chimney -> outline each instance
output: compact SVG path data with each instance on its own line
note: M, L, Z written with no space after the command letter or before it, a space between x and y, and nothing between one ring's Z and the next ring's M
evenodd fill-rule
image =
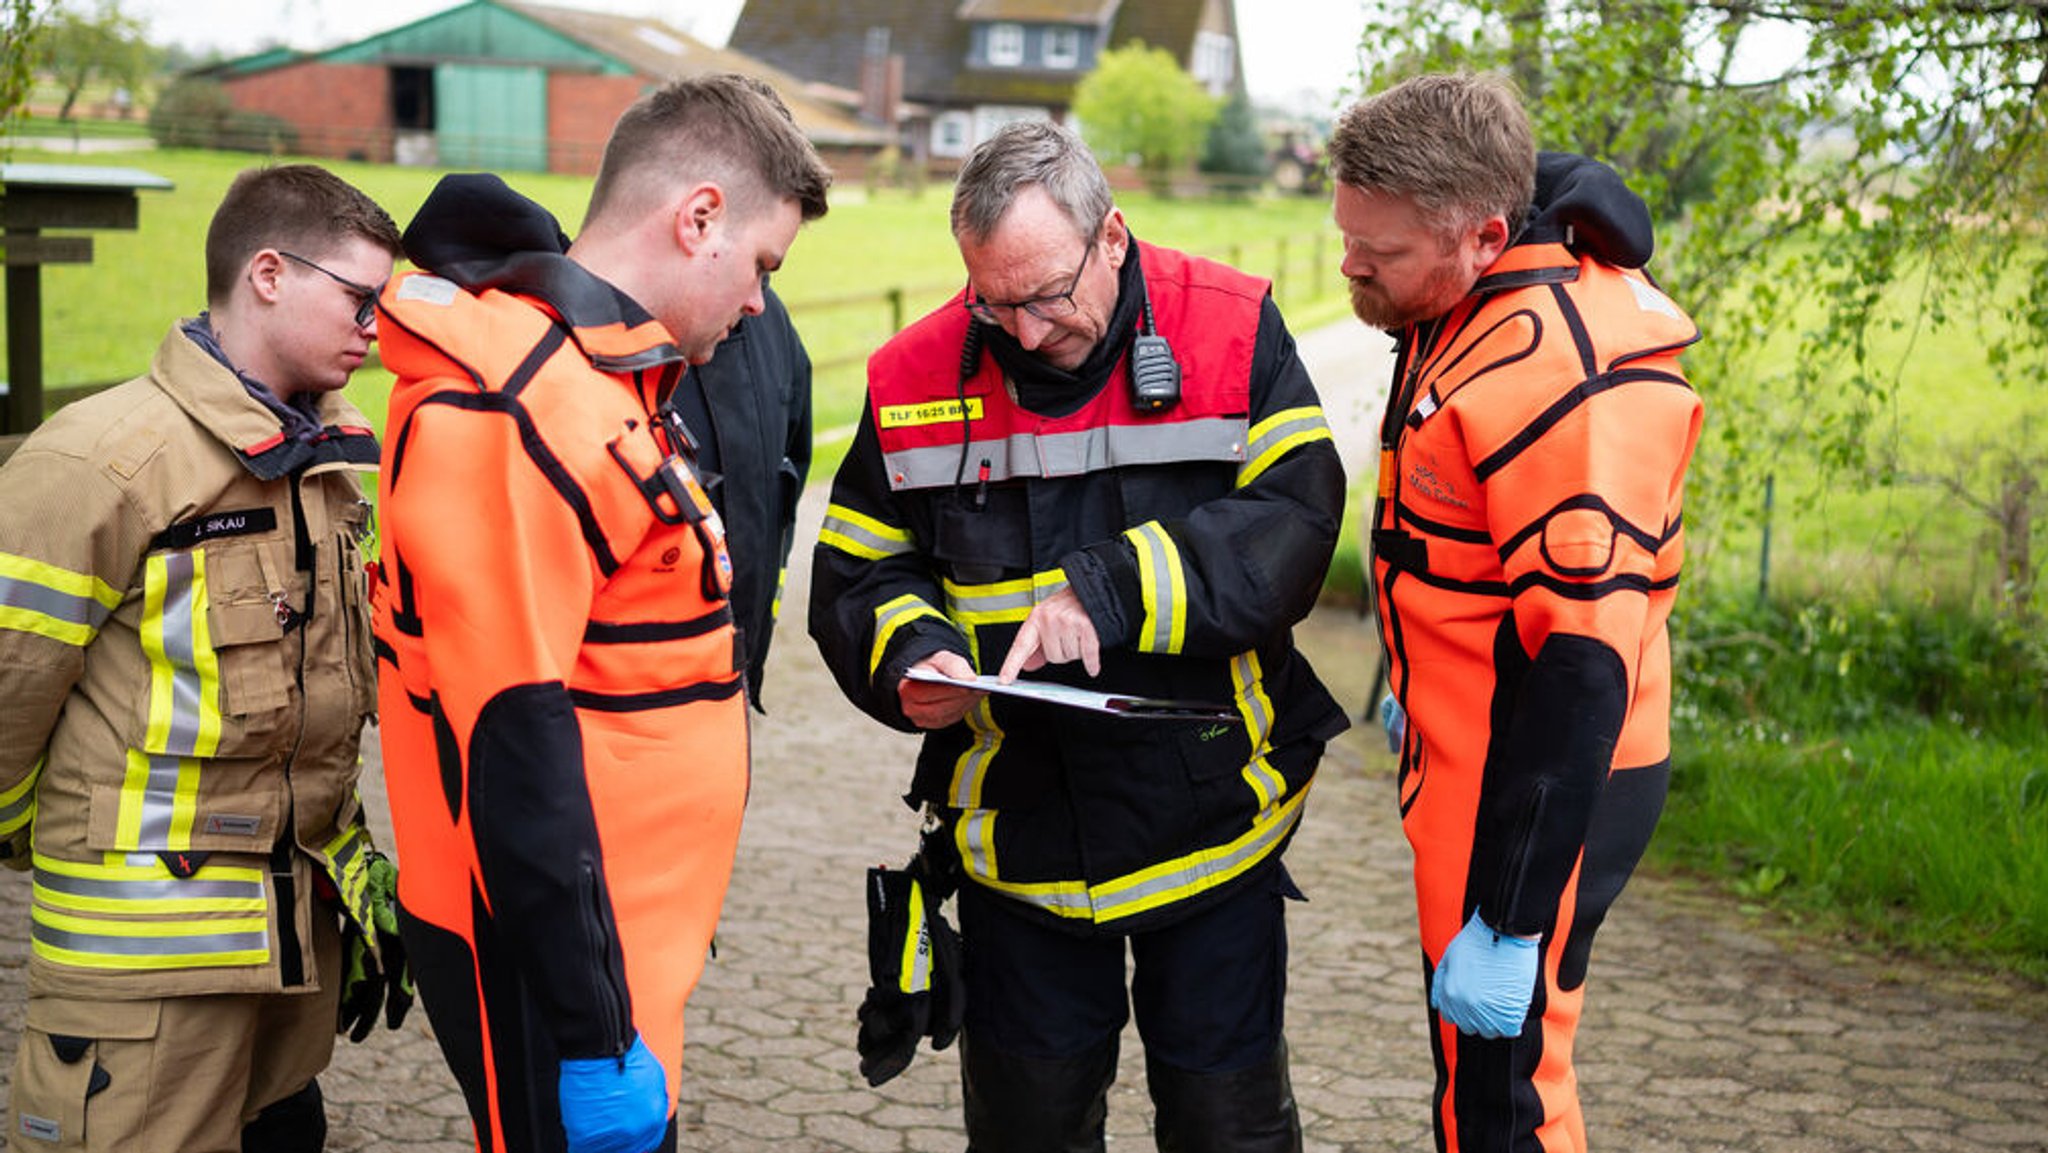
M896 124L903 97L904 62L902 56L890 54L890 29L885 26L874 26L867 31L860 74L861 112L863 117L886 128L893 128Z

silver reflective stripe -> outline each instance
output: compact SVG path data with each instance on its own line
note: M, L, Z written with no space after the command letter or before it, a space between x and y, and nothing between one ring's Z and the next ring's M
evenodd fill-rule
M1146 907L1167 903L1157 899L1163 897L1177 899L1203 891L1240 872L1248 865L1266 856L1299 819L1302 806L1295 804L1286 809L1279 818L1259 828L1255 835L1239 843L1226 855L1197 854L1190 864L1128 888L1116 890L1113 895L1102 895L1103 886L1096 886L1094 905L1097 921L1107 921L1139 911L1135 906Z
M1151 424L1106 426L1053 434L1018 433L1002 439L972 441L968 447L968 459L988 462L990 481L1079 475L1117 467L1196 461L1242 462L1246 459L1247 419L1240 417L1219 417ZM901 449L883 455L892 490L951 487L959 480L960 444Z
M1239 488L1249 484L1281 459L1302 445L1320 440L1331 440L1332 436L1322 410L1314 406L1303 406L1271 414L1251 429L1251 438L1246 459L1237 481Z
M1149 521L1125 531L1137 554L1141 592L1145 613L1137 640L1139 652L1172 653L1180 650L1183 606L1176 590L1182 577L1177 550L1165 528L1156 521Z
M989 768L1003 742L1005 732L995 723L989 699L985 698L971 708L964 719L975 739L956 761L951 790L951 803L956 807L968 809L978 808Z
M171 712L168 731L162 751L175 756L191 756L197 752L202 689L193 634L194 575L192 553L169 553L163 558L168 579L161 612L163 653L171 674ZM156 815L145 810L144 826L154 825ZM157 773L153 757L151 776L153 794ZM161 815L167 832L169 815L167 810Z
M892 528L879 522L833 505L822 523L819 542L864 559L875 560L912 553L914 546L907 531Z
M0 575L0 608L14 608L36 613L60 622L95 630L110 616L113 610L92 597L68 594L36 582Z
M138 880L97 880L67 875L36 868L33 873L33 884L39 888L72 896L124 901L178 901L203 898L214 898L262 902L265 898L261 881L241 881L192 879Z
M150 754L146 756L148 767L145 786L142 793L136 847L142 849L166 849L172 847L169 842L174 819L181 765L179 757Z
M118 936L79 933L50 926L37 921L32 926L32 938L39 943L77 953L125 956L163 956L262 951L267 949L268 936L265 930L247 932L154 937ZM120 924L109 922L110 928L118 928Z
M1252 748L1257 752L1263 752L1273 721L1270 701L1264 691L1258 659L1255 651L1247 651L1232 658L1231 665L1233 679L1237 686L1240 713L1245 717Z
M978 623L1004 619L1022 620L1039 603L1067 585L1064 580L1042 589L1037 589L1024 582L1006 582L1000 585L958 585L948 580L943 583L947 597L947 616L956 621L971 621Z

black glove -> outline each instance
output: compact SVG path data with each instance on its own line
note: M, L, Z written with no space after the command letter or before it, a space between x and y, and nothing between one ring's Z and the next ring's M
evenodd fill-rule
M368 931L351 916L343 914L343 980L336 1032L347 1032L351 1042L361 1042L373 1030L379 1006L383 1006L387 1028L398 1029L413 1003L416 994L396 919L396 867L379 853L368 864L367 896L374 927Z
M908 869L871 868L867 872L870 986L857 1013L860 1028L857 1040L861 1073L872 1087L887 1082L908 1067L922 1038L931 1037L934 1049L945 1049L959 1033L966 995L960 979L960 945L958 936L940 914L918 861Z

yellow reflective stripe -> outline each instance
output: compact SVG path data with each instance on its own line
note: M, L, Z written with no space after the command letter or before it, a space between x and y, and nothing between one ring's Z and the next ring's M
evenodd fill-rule
M1178 653L1184 648L1186 625L1186 579L1176 544L1165 528L1156 521L1149 521L1125 531L1124 535L1131 540L1137 558L1144 613L1137 639L1138 651L1154 653Z
M139 750L129 749L126 754L127 759L114 835L114 844L126 848L135 848L139 844L143 813L139 800L131 804L131 799L141 798L148 790L151 759Z
M1232 658L1230 665L1236 705L1244 723L1252 750L1251 759L1243 769L1241 774L1252 789L1262 809L1278 801L1286 792L1286 779L1270 765L1267 755L1270 751L1269 738L1275 713L1270 697L1264 687L1260 661L1256 651L1249 650Z
M981 796L988 772L1003 742L1004 732L994 719L991 698L985 697L970 708L964 719L973 735L972 742L956 761L950 791L950 804L962 808L977 808L981 803Z
M869 671L870 679L878 673L889 644L898 629L914 620L927 617L945 621L943 614L913 594L906 594L876 607L876 633L872 648Z
M1321 408L1314 406L1305 406L1280 411L1259 422L1250 431L1245 462L1239 468L1236 485L1241 488L1250 484L1275 463L1300 446L1319 440L1334 440Z
M269 961L268 920L263 916L172 921L104 920L74 916L35 906L32 910L32 949L37 956L57 964L94 969L139 970L261 964Z
M221 700L221 684L217 653L211 640L208 613L210 604L205 576L205 555L196 549L191 555L193 563L191 583L191 648L195 671L199 677L197 732L191 753L199 757L211 757L217 753L222 729ZM183 818L189 827L191 815L188 811Z
M151 688L144 748L149 751L203 757L216 754L221 731L221 688L218 659L209 634L205 550L150 556L146 564L143 618L140 625L142 646L151 666Z
M819 542L864 560L879 560L913 551L912 536L908 530L891 525L842 505L832 504L828 508L820 533Z
M123 594L93 574L77 572L18 554L0 553L0 629L28 633L80 648L94 638L100 625L120 605Z
M116 883L151 881L175 881L183 885L195 880L243 883L262 886L267 872L261 867L206 863L192 878L181 880L174 877L155 856L146 854L125 858L118 854L108 854L104 863L67 861L38 853L33 856L34 869L42 873L91 881Z
M1243 874L1271 854L1299 818L1307 792L1305 788L1283 804L1263 810L1245 833L1223 846L1207 849L1090 888L1097 923L1104 923L1139 914L1213 889Z
M947 598L947 615L957 623L968 628L991 624L1023 622L1034 607L1069 585L1064 569L1054 568L1025 578L982 584L962 584L944 578L942 586Z
M913 880L911 884L907 928L899 965L899 990L907 994L927 991L929 987L929 940L921 885Z
M155 755L129 749L115 831L115 847L119 850L182 850L191 848L191 831L196 815L202 762L195 758Z
M122 592L95 575L74 571L18 554L0 553L0 577L38 585L63 595L86 598L97 602L110 612L121 604Z
M335 884L352 919L366 930L375 928L368 894L370 853L365 851L368 846L366 830L362 825L350 825L323 847L323 866Z
M0 837L8 836L26 826L32 819L36 810L35 788L46 760L39 757L19 782L0 793Z
M957 847L967 872L984 886L1066 917L1086 919L1090 914L1087 887L1080 881L1020 883L1003 880L998 871L995 850L995 810L977 809L961 814L955 824L954 833Z
M1090 887L1079 881L1015 882L1001 879L996 870L993 829L994 811L984 810L962 814L954 830L964 868L980 884L1058 916L1103 924L1127 918L1183 900L1230 882L1269 857L1299 820L1308 790L1304 788L1282 803L1264 807L1244 833L1223 845L1206 848Z
M183 898L152 898L106 897L69 893L35 884L32 888L33 899L42 906L82 913L99 913L129 915L143 912L159 915L231 913L263 915L268 907L264 897L202 896Z
M149 703L145 741L149 747L162 748L167 745L173 707L176 669L167 655L165 610L169 580L165 556L158 555L147 558L142 621L140 625L140 642L151 668ZM135 761L131 755L130 770L132 775ZM128 815L124 808L124 824ZM124 797L130 791L124 787Z

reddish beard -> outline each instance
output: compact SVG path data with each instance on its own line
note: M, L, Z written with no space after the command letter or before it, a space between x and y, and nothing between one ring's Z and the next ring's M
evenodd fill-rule
M1365 324L1383 331L1392 332L1418 322L1431 319L1449 311L1469 290L1469 285L1459 283L1455 263L1447 259L1434 266L1416 291L1396 299L1380 281L1354 278L1350 282L1350 298L1353 311Z

